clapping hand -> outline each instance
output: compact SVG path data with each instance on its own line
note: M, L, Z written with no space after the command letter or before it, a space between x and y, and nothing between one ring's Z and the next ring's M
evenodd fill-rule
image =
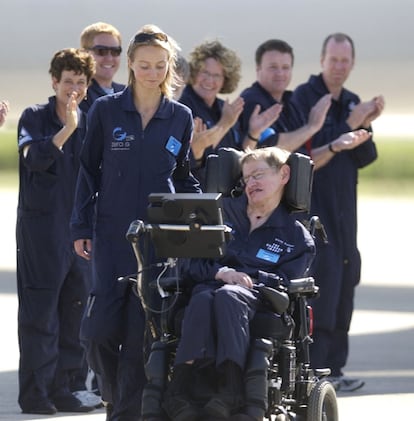
M6 117L9 111L9 102L6 100L1 100L0 103L0 127L3 125L6 119Z

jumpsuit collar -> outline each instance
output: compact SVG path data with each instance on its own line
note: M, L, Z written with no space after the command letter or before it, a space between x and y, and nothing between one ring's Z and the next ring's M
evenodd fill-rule
M161 93L161 99L160 104L153 118L168 119L172 117L174 109L174 104L169 100ZM133 94L132 87L128 86L124 91L119 94L122 95L121 105L124 110L133 112L137 112L134 102L133 98Z

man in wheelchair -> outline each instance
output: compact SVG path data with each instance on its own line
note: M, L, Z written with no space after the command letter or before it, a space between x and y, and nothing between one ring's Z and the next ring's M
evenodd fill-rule
M262 307L261 288L268 286L276 288L289 285L289 280L301 277L307 271L315 252L314 241L307 229L293 217L284 201L284 191L290 176L290 167L286 164L289 153L275 147L254 150L243 155L241 159L242 180L245 193L236 198L224 198L224 220L232 229L232 239L228 242L225 255L217 259L190 259L184 266L183 275L194 283L191 299L185 311L181 335L176 354L173 373L164 398L163 408L171 420L182 421L198 420L203 414L213 419L228 419L232 414L243 413L246 419L256 419L253 414L249 417L245 410L244 381L243 375L251 342L250 324L258 308ZM198 367L215 374L216 385L212 395L201 407L195 404L191 394Z

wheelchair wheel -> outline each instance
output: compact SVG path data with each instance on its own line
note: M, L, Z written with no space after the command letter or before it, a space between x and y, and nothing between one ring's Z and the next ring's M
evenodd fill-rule
M307 409L307 421L338 421L338 408L335 390L331 383L325 380L320 380L312 388L309 397Z

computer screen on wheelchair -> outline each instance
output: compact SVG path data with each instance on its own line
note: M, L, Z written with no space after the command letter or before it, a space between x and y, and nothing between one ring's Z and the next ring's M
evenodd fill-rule
M154 193L149 195L148 221L151 226L150 232L156 253L159 257L195 257L214 258L222 256L225 252L226 242L226 231L227 227L223 225L222 204L222 195L218 193L205 193L201 194L185 193L176 194L170 193Z

